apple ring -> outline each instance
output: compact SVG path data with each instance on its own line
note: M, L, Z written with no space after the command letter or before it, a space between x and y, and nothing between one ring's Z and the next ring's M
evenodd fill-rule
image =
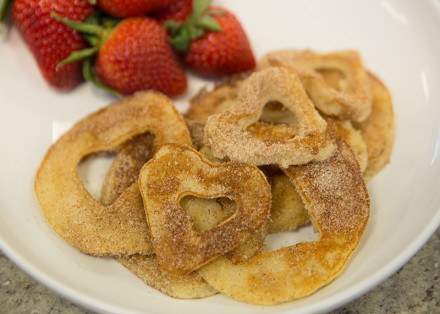
M141 133L152 132L155 136L154 147L171 142L177 142L190 145L191 141L185 122L168 98L158 92L141 92L123 99L88 116L77 123L54 143L47 153L37 173L34 187L37 198L46 218L56 232L66 241L83 252L99 256L108 255L118 255L138 253L152 254L152 245L147 239L148 227L145 223L145 215L142 211L142 200L137 183L132 184L112 205L105 206L90 195L79 178L77 172L77 165L86 157L99 152L118 151L126 141Z
M151 287L169 296L180 299L196 299L203 298L218 294L218 291L209 285L197 272L193 272L185 276L176 276L163 273L155 255L148 255L148 256L137 254L118 257L118 261L145 283Z
M150 286L170 296L177 298L201 298L217 293L214 289L201 279L196 271L184 276L174 276L163 273L155 255L149 255L133 254L135 255L117 257L117 260L138 277ZM140 170L151 154L154 137L150 134L142 134L127 143L117 156L108 171L101 190L100 202L106 205L113 203L132 183L138 180ZM196 230L200 232L212 228L228 218L236 211L236 203L227 198L205 199L189 195L180 200L181 207L190 214L193 219ZM263 250L266 231L265 225L261 230L251 236L228 254L234 261L239 262L250 258ZM204 157L214 163L221 162L211 155L209 149L203 148L200 152Z
M367 167L368 163L368 158L367 145L362 136L361 132L353 127L353 125L350 120L342 120L332 119L336 126L336 134L344 138L351 148L357 159L360 166L361 170L364 174L365 179L365 171Z
M267 53L262 59L259 64L259 68L262 69L273 66L278 66L287 67L294 71L298 75L308 94L317 108L322 112L328 115L342 119L348 119L358 122L364 121L370 115L372 107L372 97L368 81L368 77L361 60L359 53L353 50L329 53L325 54L319 54L308 50L302 51L284 50Z
M246 73L225 78L210 91L205 87L200 90L197 95L190 100L190 107L184 116L190 128L191 136L194 142L198 143L200 149L203 145L203 129L209 116L213 114L221 113L234 107L238 95L238 91L245 80L252 73L248 72ZM276 102L272 102L265 105L261 114L259 120L263 122L275 124L296 124L295 116L288 110Z
M327 127L327 123L314 108L313 104L307 96L297 76L290 70L279 67L271 67L253 74L244 82L239 91L239 95L233 109L209 117L205 126L205 133L204 140L215 156L222 159L226 157L231 160L249 163L255 165L276 164L283 167L296 164L302 164L312 161L321 161L330 157L334 152L336 148L333 138L333 134ZM290 132L296 136L274 141L270 138L258 138L246 129L259 120L265 104L272 101L276 101L281 103L294 114L298 122L298 127L286 126L287 129L296 128Z
M150 161L145 164L141 171L139 178L139 183L155 252L164 273L176 275L185 275L216 257L232 250L258 231L267 220L269 215L271 200L270 188L263 173L255 167L247 164L234 163L214 164L205 159L200 153L193 149L182 145L170 144L161 147ZM193 195L206 198L226 197L235 200L237 204L237 211L225 221L210 229L198 233L190 216L181 208L180 201L185 195Z
M128 256L120 256L116 257L117 261L148 285L160 291L165 294L175 298L184 299L204 298L218 293L215 289L205 282L197 272L193 272L186 276L175 276L162 273L160 266L155 255L132 254ZM112 204L128 187L138 180L140 170L144 164L148 161L153 149L153 142L154 138L152 134L143 134L134 138L124 146L124 147L118 154L108 171L101 190L100 201L106 205ZM147 225L143 203L141 210L145 225ZM150 239L149 232L147 237Z
M355 123L354 127L360 131L362 137L366 144L367 154L367 166L364 173L365 180L369 181L389 163L393 149L395 137L395 126L393 104L391 95L388 89L381 80L371 73L368 73L371 89L373 96L373 109L368 119L360 123Z
M319 238L312 242L304 242L274 251L266 251L241 264L235 264L223 255L197 270L202 277L217 290L236 299L249 303L263 305L279 304L306 296L332 281L342 271L348 260L358 246L368 221L369 213L369 196L358 163L350 148L342 138L337 138L338 150L330 159L320 162L314 162L288 167L285 171L292 181L307 208L316 231L320 233Z

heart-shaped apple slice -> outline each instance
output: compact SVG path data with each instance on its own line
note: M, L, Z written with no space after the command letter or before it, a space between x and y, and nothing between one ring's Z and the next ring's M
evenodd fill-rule
M139 178L139 184L150 230L154 249L163 272L175 275L185 275L205 264L218 256L231 251L250 236L258 231L268 218L271 204L271 194L270 187L263 173L256 167L242 163L231 163L215 164L210 162L194 149L183 145L175 144L168 144L161 147L150 161L145 164L141 171ZM186 195L193 195L203 198L211 198L226 197L233 200L237 203L237 211L227 219L211 229L198 232L190 215L180 205L180 200Z
M257 166L262 165L275 164L284 168L292 165L303 164L313 161L322 161L327 159L335 152L336 148L334 137L325 120L320 115L307 95L297 75L289 69L279 67L271 67L254 73L242 83L238 93L238 97L232 109L210 116L207 120L204 130L204 140L217 158L227 158L231 160L249 163ZM259 137L251 130L256 124L263 125L258 122L263 113L264 106L273 101L281 104L295 116L298 125L277 126L270 123L265 126ZM275 133L284 135L282 137L272 138Z

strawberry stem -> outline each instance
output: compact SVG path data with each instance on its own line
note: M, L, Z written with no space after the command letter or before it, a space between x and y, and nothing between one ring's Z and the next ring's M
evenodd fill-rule
M92 47L76 51L73 51L67 58L63 60L57 65L57 69L68 63L83 60L83 66L82 70L84 79L92 83L97 87L112 94L117 97L121 97L121 94L109 87L101 83L99 79L96 75L93 69L93 64L96 54L98 54L102 44L106 41L108 37L120 20L104 15L99 11L98 11L93 14L83 23L70 20L62 17L53 12L50 13L52 17L73 29L83 33L83 36Z
M212 0L193 0L193 13L192 13L195 18L195 19L199 19L209 6L211 4Z
M11 6L14 0L3 0L2 4L0 8L0 22L4 22L9 12Z
M73 51L67 58L63 60L56 66L56 70L59 70L59 68L68 63L70 63L76 61L83 60L94 55L99 51L99 47L98 46L94 46L94 47L83 49L84 50Z
M222 14L219 10L213 10L212 14L210 10L208 10L212 0L193 0L193 12L188 17L184 23L181 23L170 20L165 23L163 26L169 30L171 35L169 41L171 44L177 51L184 52L188 51L191 41L203 36L206 30L218 32L222 31L221 27L212 15Z
M209 29L208 30L220 32L222 30L217 22L212 16L208 15L203 15L200 19L198 23L199 26L205 29Z
M57 20L70 27L75 30L79 31L83 33L99 36L102 36L105 29L102 27L98 25L86 23L78 22L67 19L60 16L56 13L55 12L51 12L51 16Z
M103 16L100 11L98 11L91 15L86 22L78 22L67 19L60 16L54 12L51 12L51 16L57 20L73 29L83 33L84 38L92 47L83 49L78 51L73 51L67 58L63 60L57 65L57 69L68 63L85 59L93 56L97 54L102 44L108 37L113 30L114 26L118 24L120 20L115 19Z
M93 57L89 57L83 60L83 77L88 81L92 83L97 87L101 89L110 93L119 98L121 97L121 94L117 92L109 87L101 83L94 73L92 64L93 62Z

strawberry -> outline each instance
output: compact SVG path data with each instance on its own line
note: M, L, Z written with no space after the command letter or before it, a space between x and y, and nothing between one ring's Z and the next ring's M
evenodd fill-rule
M105 27L94 24L74 23L65 19L59 19L72 27L89 34L87 38L92 43L96 43L93 48L75 52L59 65L63 66L70 61L85 58L85 64L91 68L85 69L84 73L87 79L93 82L99 87L124 95L131 94L139 90L154 89L172 97L182 94L186 89L187 83L185 73L178 60L176 55L167 40L167 32L159 23L149 17L131 17L118 22L114 28ZM95 58L93 69L91 67L92 58Z
M177 0L97 0L97 6L110 15L116 17L121 18L137 16L143 15L167 6Z
M186 90L186 79L184 71L181 67L171 47L167 41L167 35L165 29L152 19L146 18L130 18L121 22L101 47L100 51L95 63L95 70L97 75L104 84L123 94L130 94L138 90L147 89L154 89L162 92L171 97L181 94Z
M161 9L153 12L150 16L156 20L161 24L164 24L167 20L172 20L176 22L182 22L186 21L187 17L192 13L193 9L193 0L177 0L168 6Z
M185 23L171 21L164 24L170 31L172 35L171 42L176 49L182 53L183 60L188 67L196 73L204 76L213 77L233 74L254 69L256 65L255 59L247 36L240 23L233 13L219 6L209 6L211 0L194 0L193 7L193 12L187 19Z
M57 64L68 56L74 51L86 48L88 45L79 32L75 31L51 17L51 12L55 12L62 16L75 21L85 21L96 9L86 0L16 0L12 3L11 14L12 20L20 32L24 40L30 49L39 67L41 73L45 80L53 87L60 90L67 90L71 89L77 85L83 80L82 75L82 67L81 62L73 62L61 68L57 68Z

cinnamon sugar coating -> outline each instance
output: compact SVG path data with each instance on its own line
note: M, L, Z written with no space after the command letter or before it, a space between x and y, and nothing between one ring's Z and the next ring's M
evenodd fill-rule
M105 205L110 205L130 186L137 181L141 167L152 157L154 150L154 134L147 133L135 137L126 143L123 148L119 151L114 161L108 170L101 189L100 196L101 203Z
M121 100L90 115L78 122L55 143L49 149L37 173L35 181L35 193L45 216L56 232L71 245L86 253L100 256L107 255L120 255L136 253L152 254L151 242L147 240L148 229L142 209L142 200L137 183L132 184L112 205L105 206L89 194L77 174L77 166L85 157L99 152L120 150L124 143L137 135L148 132L155 134L154 146L172 142L178 142L190 145L191 141L186 125L182 118L168 98L157 92L141 92Z
M353 50L320 55L310 51L280 51L267 54L261 62L259 71L226 78L211 91L203 90L192 99L185 123L168 98L153 92L145 92L126 98L83 119L57 141L48 152L37 174L35 191L44 213L56 232L81 251L98 256L114 255L119 262L150 286L172 297L186 299L201 298L221 292L238 300L253 304L270 305L291 301L313 293L330 282L340 274L361 240L369 215L369 198L364 179L370 179L389 162L394 140L394 119L391 97L383 82L364 69L358 53ZM101 191L101 203L91 197L76 175L77 164L91 154L108 151L119 152L109 170ZM274 251L264 251L266 234L291 230L309 221L320 235L316 241L297 244Z
M365 180L370 180L389 163L394 144L395 128L393 104L390 92L383 82L371 72L367 71L368 81L373 99L373 103L371 113L365 121L359 123L348 120L333 119L336 123L337 128L336 133L344 138L353 150L363 171ZM193 142L200 148L203 144L203 133L205 124L209 116L232 108L238 95L238 90L246 76L235 78L231 84L226 83L215 88L209 92L202 90L191 102L190 109L185 115L189 120L188 124L191 125ZM247 128L249 132L255 129L265 129L273 134L280 134L284 123L295 127L297 122L293 115L285 108L275 103L268 103L264 108L259 121ZM325 79L330 86L338 86L341 77L331 74L335 71L326 70ZM273 124L264 126L262 122L268 122ZM291 128L292 133L296 132ZM237 83L237 79L242 80Z
M219 293L203 279L197 272L193 272L185 276L176 276L163 273L155 255L146 256L138 254L128 256L122 256L117 258L119 262L144 282L150 286L171 297L181 299L198 299L208 297Z
M321 235L317 240L310 242L303 242L274 251L266 251L241 264L235 264L225 256L220 257L198 270L204 279L220 292L247 303L265 305L277 304L294 300L309 295L330 282L341 272L358 245L367 224L369 215L369 196L356 159L349 147L343 139L338 139L338 150L330 159L320 162L313 162L302 165L290 166L284 170L291 180L305 204L315 228Z
M161 269L155 254L150 255L134 254L133 255L116 257L118 261L148 285L173 298L186 299L204 298L219 293L202 279L196 270L186 276L176 276L163 273ZM118 154L108 171L102 187L100 199L102 203L107 205L113 203L132 183L137 181L142 167L152 156L154 135L148 134L143 134L130 140ZM236 203L228 198L208 199L189 195L181 199L180 205L193 219L196 230L200 232L214 227L231 216L236 210ZM264 249L264 240L266 233L266 229L263 225L262 230L251 236L242 243L238 247L228 254L236 263L250 258ZM202 149L201 152L203 156L213 162L221 162L210 155L208 149ZM147 225L143 204L141 204L144 218ZM150 233L147 238L151 241Z
M164 274L161 270L160 266L155 255L133 254L129 255L116 257L117 261L119 262L144 282L150 286L172 297L182 299L191 299L207 297L219 293L202 279L200 275L194 272L186 276L175 276ZM152 156L154 135L148 134L143 134L130 140L118 154L108 171L102 187L100 197L101 203L108 205L113 203L123 192L128 187L138 180L140 170L147 160ZM144 220L144 224L147 225L145 213L142 202L140 209L142 214L140 218ZM151 239L148 228L148 241L151 241Z
M370 114L373 101L368 82L368 78L360 56L358 52L353 50L334 52L322 54L313 52L309 50L300 51L292 50L271 51L261 59L258 68L263 69L274 66L287 67L292 70L298 75L308 94L317 108L322 112L327 115L345 120L347 119L358 122L364 121Z
M175 144L163 145L151 160L142 168L139 178L139 183L150 229L154 248L163 272L175 275L185 275L216 257L232 250L254 233L268 220L271 199L270 188L262 172L257 168L247 164L235 163L214 164L206 160L200 153L188 147ZM226 197L234 200L237 204L237 210L231 217L210 229L198 232L195 228L191 218L180 206L180 199L187 195L194 195L198 197L209 198Z
M395 129L394 112L392 98L389 90L379 78L370 72L368 73L373 99L373 109L368 119L360 123L354 123L354 127L359 130L367 148L367 166L364 172L364 176L365 180L369 181L389 163L391 158L395 137Z
M314 108L313 104L307 96L297 76L288 69L275 67L270 68L254 73L244 81L239 91L239 95L232 109L209 117L205 126L204 140L216 157L249 163L255 165L276 164L283 167L315 161L325 160L332 155L336 147L332 138L333 134L328 130L326 122ZM264 107L269 101L278 101L294 114L298 122L298 127L287 125L284 132L291 130L289 135L295 133L293 137L287 136L274 141L272 137L256 136L247 129L259 120Z

